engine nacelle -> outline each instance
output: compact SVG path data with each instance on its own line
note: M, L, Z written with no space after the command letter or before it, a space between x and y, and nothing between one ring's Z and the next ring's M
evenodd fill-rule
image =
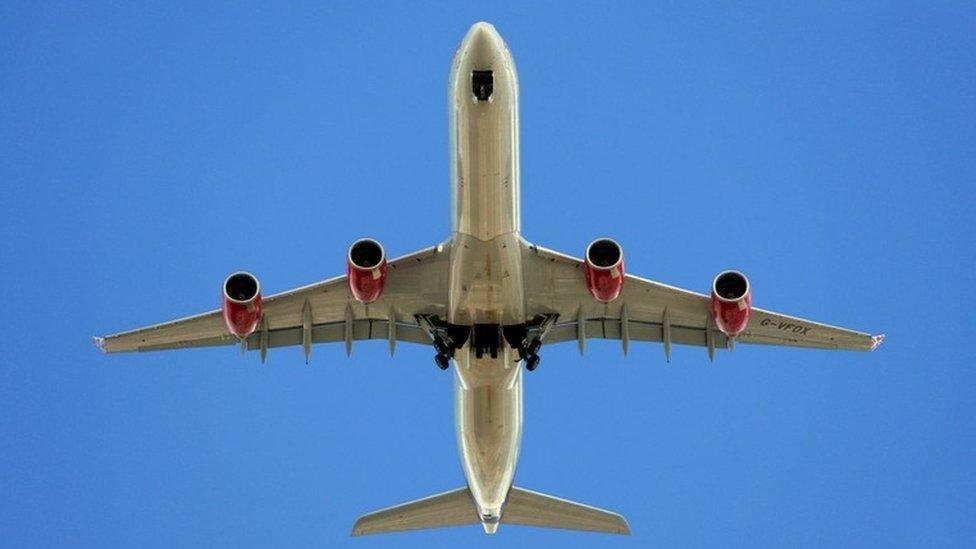
M711 296L711 305L713 317L717 327L729 337L735 337L742 333L747 327L751 314L751 288L748 280L741 272L729 270L718 274L713 282Z
M623 288L625 271L623 252L621 246L613 240L608 238L601 238L593 241L586 247L584 268L587 288L593 297L600 302L609 303L619 296Z
M379 298L384 288L387 272L387 263L384 249L378 241L372 239L364 238L353 243L349 250L347 258L347 271L349 287L355 299L363 303L371 303Z
M224 321L231 333L242 339L253 333L257 328L261 320L262 312L262 299L259 282L256 277L249 273L241 271L232 274L224 281L222 295L222 308Z

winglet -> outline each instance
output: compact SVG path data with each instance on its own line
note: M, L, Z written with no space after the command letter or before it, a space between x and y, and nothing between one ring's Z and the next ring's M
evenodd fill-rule
M870 350L873 351L879 347L883 342L885 338L885 334L880 334L878 335L871 336L871 345Z
M103 352L107 352L105 345L105 337L93 336L92 339L93 342L96 347Z

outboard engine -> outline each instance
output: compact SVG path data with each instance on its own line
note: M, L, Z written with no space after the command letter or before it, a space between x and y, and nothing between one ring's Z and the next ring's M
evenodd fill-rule
M751 315L751 288L748 280L741 272L729 270L718 274L713 282L711 296L711 306L714 320L718 328L730 338L737 336L746 329Z
M584 271L588 290L595 299L604 303L609 303L618 297L623 288L625 271L623 252L621 246L613 240L608 238L601 238L590 243L586 249Z
M259 282L255 276L247 272L241 271L232 274L224 281L222 295L222 307L223 317L229 331L240 339L246 338L256 330L262 317L262 299Z
M347 271L349 287L355 299L363 303L372 303L380 297L384 288L387 271L387 263L384 249L378 241L368 238L364 238L353 243L347 255Z

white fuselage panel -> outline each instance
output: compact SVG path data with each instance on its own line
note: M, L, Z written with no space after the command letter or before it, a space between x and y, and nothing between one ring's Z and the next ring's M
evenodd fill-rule
M476 324L515 324L525 322L520 247L518 112L518 81L512 57L501 38L491 25L480 23L472 27L460 45L452 66L449 94L452 191L452 232L448 322L468 326ZM486 523L497 523L514 477L522 433L522 371L517 352L504 344L496 357L476 357L470 342L455 352L455 408L457 436L463 471L482 518ZM476 97L472 80L474 73L491 71L491 91L489 99Z

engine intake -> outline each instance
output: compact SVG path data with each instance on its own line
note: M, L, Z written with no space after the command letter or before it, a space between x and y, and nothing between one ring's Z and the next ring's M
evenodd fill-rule
M593 241L586 247L584 268L587 288L596 300L608 304L619 296L623 288L625 271L623 252L621 246L613 240L608 238L601 238Z
M242 271L231 274L223 284L222 308L224 321L231 333L242 339L253 333L257 328L262 316L262 298L258 278L247 272Z
M387 263L384 249L378 241L368 238L364 238L353 243L349 250L347 260L347 271L349 287L355 299L363 303L372 303L380 297L384 288L387 271Z
M729 270L718 274L712 283L711 306L714 320L718 328L729 337L736 337L746 329L751 315L751 288L748 280L741 272Z

